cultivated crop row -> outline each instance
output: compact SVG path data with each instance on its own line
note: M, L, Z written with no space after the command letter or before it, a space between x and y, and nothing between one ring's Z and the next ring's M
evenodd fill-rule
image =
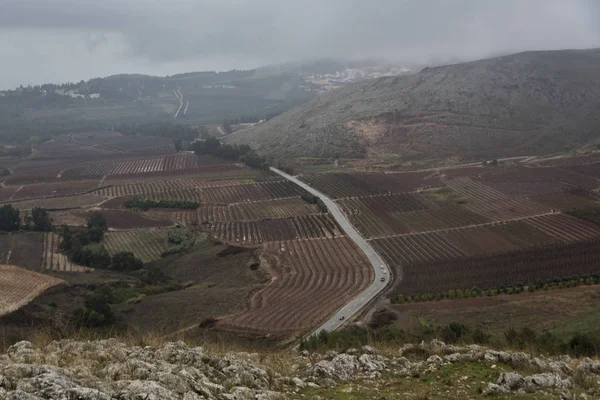
M219 222L215 223L201 225L202 229L211 233L222 241L234 244L245 245L254 245L271 241L326 237L329 238L341 235L341 233L333 218L327 214L317 214L291 218L254 221Z
M198 167L191 170L186 170L164 171L156 173L146 174L133 174L113 176L107 176L103 181L103 186L112 186L125 185L148 182L153 182L159 180L171 180L190 179L207 180L205 181L239 178L256 178L264 176L262 171L261 171L237 164L226 164L218 166L214 166Z
M96 194L113 197L136 195L152 195L158 193L187 188L198 188L209 187L230 186L240 184L240 181L236 179L218 180L211 180L187 178L181 179L159 180L152 181L105 187L94 192Z
M507 220L524 217L537 215L551 212L552 207L534 202L530 200L522 198L515 198L513 199L491 201L480 201L469 203L464 206L466 209L483 216L498 221Z
M271 242L265 245L265 254L272 268L273 279L267 287L250 298L248 311L219 323L224 328L257 332L303 332L316 326L369 285L373 278L372 268L364 255L346 238L298 240Z
M227 206L221 205L203 205L194 213L197 223L201 224L205 223L220 222L245 221L268 219L275 219L301 216L318 213L316 206L308 203L299 198L290 198L288 199L274 200L232 204Z
M431 262L416 264L407 264L404 268L404 278L396 288L396 292L410 295L425 293L442 293L458 289L469 289L475 287L483 289L495 288L502 285L530 284L543 280L600 273L600 243L597 239L589 242L579 242L571 244L554 245L538 248L489 256L461 258L444 262Z
M188 153L178 153L161 157L134 159L110 162L105 162L86 165L68 169L62 174L66 177L98 177L118 175L124 175L145 174L174 171L197 172L228 170L234 168L235 164L230 163L224 160L220 160L220 164L215 164L214 159L201 157Z
M370 240L371 244L384 258L390 266L402 269L408 265L425 262L450 260L462 257L509 253L529 248L549 245L554 243L583 241L600 238L600 227L596 225L562 214L550 214L511 222L488 224L480 226L451 229L425 233L394 236Z
M52 232L44 234L44 247L42 263L42 270L46 270L66 272L81 272L90 271L94 269L72 263L64 254L60 253L59 246L61 240L60 236Z
M555 210L560 210L565 211L578 208L586 208L598 205L598 202L587 196L587 193L583 193L586 197L580 196L578 191L574 191L575 195L571 191L567 192L547 193L547 194L531 196L530 199L537 203L542 204Z
M28 303L47 289L58 284L62 283L62 280L50 276L44 275L25 269L10 265L0 265L0 316L16 310Z
M509 196L493 188L471 178L458 178L447 181L447 186L456 192L461 194L475 201L490 202L501 200L507 200L511 198Z
M124 251L132 252L136 257L140 259L145 263L155 260L160 258L162 252L168 247L167 234L166 230L152 229L154 230L136 230L112 232L107 233L103 239L103 243L111 256L119 252Z
M531 201L524 198L515 198L501 192L481 182L468 178L458 178L447 182L448 186L453 190L475 201L467 203L464 208L493 220L504 220L535 215L550 212L551 208Z
M539 230L549 235L566 242L581 241L600 237L600 226L563 214L558 214L554 215L549 215L541 217L523 220L527 223L533 226Z
M302 191L299 187L288 181L280 182L267 182L216 187L195 188L172 190L164 192L151 193L145 197L153 200L178 200L193 201L207 203L226 204L287 198L300 196Z
M308 184L332 198L357 197L385 193L400 193L416 191L420 189L442 186L442 183L437 175L430 172L412 172L408 173L338 173L303 175L300 179Z

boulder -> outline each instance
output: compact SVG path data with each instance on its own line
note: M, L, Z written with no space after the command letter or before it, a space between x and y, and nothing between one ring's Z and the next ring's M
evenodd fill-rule
M440 356L436 355L432 355L434 356L430 356L426 361L426 364L431 365L439 365L443 364L444 361Z
M508 372L506 373L502 373L498 379L496 383L499 385L508 387L508 388L513 390L522 387L524 381L523 377L519 374L515 372Z
M571 388L571 382L568 378L563 378L557 374L551 373L542 373L525 377L522 386L526 391L533 392L542 389L556 388L560 389Z
M483 390L482 394L485 396L497 394L505 394L510 392L509 388L503 385L493 384L495 383L489 383L487 387Z

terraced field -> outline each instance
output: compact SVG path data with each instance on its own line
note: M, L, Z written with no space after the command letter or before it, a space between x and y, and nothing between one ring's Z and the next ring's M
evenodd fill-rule
M366 257L354 246L353 242L344 237L329 239L320 239L277 241L265 244L265 256L268 261L273 279L267 287L250 298L247 311L237 316L220 321L218 326L225 329L265 333L273 332L282 333L302 332L317 326L336 310L347 302L369 285L373 278L373 271Z

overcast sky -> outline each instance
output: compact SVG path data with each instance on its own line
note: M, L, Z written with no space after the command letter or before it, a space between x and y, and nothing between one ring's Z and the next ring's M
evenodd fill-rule
M74 81L118 73L144 73L160 75L211 69L253 68L260 65L328 56L355 59L374 57L417 63L480 58L496 54L523 50L600 47L600 0L0 0L0 90L20 85Z

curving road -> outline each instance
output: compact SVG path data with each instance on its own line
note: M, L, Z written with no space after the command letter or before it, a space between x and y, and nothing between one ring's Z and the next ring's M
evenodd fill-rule
M313 332L314 335L322 330L332 331L338 328L380 294L384 291L390 280L390 271L386 264L381 257L366 241L351 224L335 202L320 192L300 180L271 166L270 170L298 185L312 194L320 198L328 208L329 213L333 216L349 238L353 240L356 244L365 254L371 263L373 268L375 277L371 285L351 301L345 305ZM402 276L398 276L397 279L402 279ZM380 280L384 277L384 281Z

